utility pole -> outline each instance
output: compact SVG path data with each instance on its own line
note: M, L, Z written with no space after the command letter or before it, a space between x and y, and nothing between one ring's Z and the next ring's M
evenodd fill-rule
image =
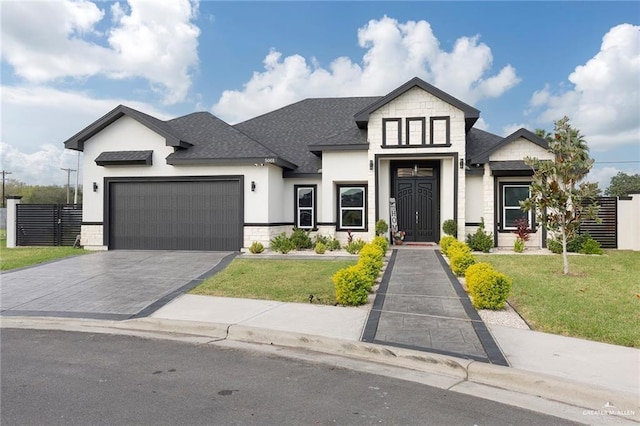
M69 204L70 198L70 174L72 171L76 171L75 169L67 168L62 168L60 169L67 172L67 204Z
M9 171L2 170L2 208L4 208L6 207L5 202L5 179L6 175L9 175L13 173Z

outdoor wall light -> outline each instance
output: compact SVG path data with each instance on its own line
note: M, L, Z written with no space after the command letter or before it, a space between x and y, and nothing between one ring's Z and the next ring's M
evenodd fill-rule
M256 185L255 181L251 181L251 191L254 192L255 192L256 186Z
M371 160L369 162L369 170L372 171L374 170L374 162L375 161Z
M95 182L93 182L93 192L97 192L98 188L98 184Z
M464 169L465 167L464 159L462 157L459 162L459 165L460 169Z

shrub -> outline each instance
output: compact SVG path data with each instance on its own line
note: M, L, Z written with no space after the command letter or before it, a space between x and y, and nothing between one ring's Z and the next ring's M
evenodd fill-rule
M380 247L384 256L389 246L389 241L387 237L381 236L377 236L373 239L372 243Z
M359 259L358 263L366 274L373 280L377 277L383 265L383 261L384 253L381 248L377 244L369 243L362 248L359 253Z
M328 236L324 236L318 233L318 234L315 235L314 240L314 248L318 243L322 243L326 246L327 246L330 240L330 237Z
M602 255L604 252L600 246L599 242L591 238L590 238L585 241L580 250L579 253L584 254L593 254Z
M567 241L567 252L579 252L582 248L584 244L587 240L592 239L588 232L584 232L586 233L576 235L571 240Z
M469 266L465 273L465 280L468 292L470 293L477 283L483 279L487 273L495 271L494 270L491 264L484 262L480 262Z
M480 225L474 234L468 234L466 241L470 248L474 251L480 251L488 253L493 246L493 233L485 233L484 220L482 219Z
M514 221L514 224L516 228L516 231L514 231L518 238L525 242L529 241L530 237L530 233L533 232L529 227L528 222L525 218L521 218Z
M377 236L381 236L385 235L388 231L389 228L387 222L381 219L376 222L375 227L375 232Z
M451 260L453 256L457 254L458 252L467 253L471 254L471 250L470 247L466 244L457 240L453 240L448 246L446 256Z
M449 235L442 237L439 242L440 248L443 255L448 256L448 250L450 246L452 243L457 241L458 240L454 237Z
M357 306L366 303L368 295L372 282L360 266L354 265L340 270L335 273L332 279L334 284L335 289L336 299L340 304L345 305Z
M573 238L567 240L567 252L579 252L587 241L592 237L587 233L577 235ZM560 238L551 239L547 240L547 248L552 252L556 254L562 254L562 242Z
M323 254L326 252L326 248L327 249L325 244L321 242L317 242L314 247L315 253L319 254Z
M476 260L473 254L456 250L450 259L450 265L452 270L456 276L463 276L465 273L468 267L476 263Z
M295 248L294 243L285 235L287 234L283 232L275 237L270 241L270 249L276 252L280 252L285 254L289 252Z
M517 237L514 242L514 252L518 253L522 253L524 251L525 247L525 241L519 237Z
M299 250L312 248L313 244L310 235L310 231L298 228L293 228L293 232L289 238L293 244L296 250Z
M254 254L262 253L264 251L264 247L262 243L255 241L254 241L249 248L249 251Z
M327 248L331 251L339 250L341 247L340 243L335 237L331 237L327 244Z
M447 219L443 224L443 229L444 233L450 236L457 237L457 226L456 222L452 219Z
M363 248L366 243L361 239L353 240L352 238L352 241L348 242L345 248L346 251L351 254L358 254L362 248Z
M504 308L504 304L510 293L512 284L510 279L505 275L496 271L491 268L481 267L474 269L470 267L467 275L467 284L472 300L473 305L478 309L490 309L495 310Z

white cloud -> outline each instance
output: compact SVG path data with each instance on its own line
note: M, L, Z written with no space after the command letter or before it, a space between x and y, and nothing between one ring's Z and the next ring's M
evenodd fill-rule
M506 137L510 135L516 131L522 128L529 129L527 130L532 130L530 125L529 125L525 123L511 123L503 127L502 132L502 136Z
M556 93L548 86L534 93L530 101L532 109L538 107L543 109L538 116L539 121L549 123L566 115L572 120L572 125L580 129L593 150L604 150L616 145L637 144L640 139L640 35L640 26L624 24L611 28L604 37L599 52L583 65L579 65L567 78L574 87L570 90Z
M99 75L114 79L141 77L150 81L153 90L161 92L166 103L174 103L185 99L191 83L191 73L198 64L197 50L199 30L192 22L198 12L198 3L187 0L163 2L152 2L145 0L128 0L128 6L124 7L118 2L111 7L111 21L105 34L98 32L97 27L104 20L105 12L94 3L86 0L64 0L45 2L3 2L2 7L1 35L2 39L2 59L13 67L15 74L32 83L43 83L68 78L84 78Z
M212 109L215 114L231 122L236 122L308 97L383 95L416 75L468 103L473 104L482 99L499 96L519 82L514 68L509 65L505 66L496 74L490 76L493 60L491 49L479 40L479 36L458 38L451 52L442 50L428 22L424 21L400 23L396 20L385 16L379 20L372 20L358 30L358 44L366 51L360 63L355 63L345 57L337 58L324 68L313 59L308 60L298 54L284 57L276 49L269 52L264 60L264 70L253 74L242 90L229 90L224 92Z
M0 143L2 142L1 158L2 168L13 172L12 178L31 184L66 184L66 175L58 169L64 167L76 168L76 152L64 149L63 142L119 104L124 104L162 119L168 118L166 114L144 103L122 99L95 99L82 92L66 92L44 86L22 87L2 86L0 100L2 114Z
M605 167L593 167L590 171L585 180L594 183L598 183L599 188L604 192L604 191L609 185L612 177L616 175L620 171L622 171L617 168L609 166Z

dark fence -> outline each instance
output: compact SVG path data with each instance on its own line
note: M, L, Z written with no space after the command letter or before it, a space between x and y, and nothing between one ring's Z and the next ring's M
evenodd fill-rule
M579 234L588 233L595 240L599 242L602 248L617 248L617 197L599 197L594 200L599 206L598 216L600 223L594 220L583 220L580 225Z
M81 231L82 215L82 206L78 204L17 204L17 228L16 245L21 246L73 246Z

